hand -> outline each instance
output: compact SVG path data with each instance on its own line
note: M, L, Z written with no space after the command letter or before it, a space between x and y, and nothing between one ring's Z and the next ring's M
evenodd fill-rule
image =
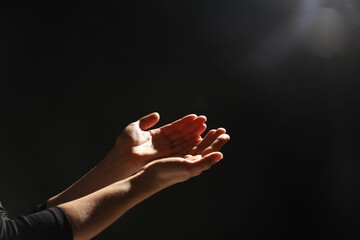
M166 187L179 182L185 181L190 178L200 174L222 159L223 155L220 151L225 144L230 140L230 136L226 132L225 128L218 128L217 130L213 129L208 132L205 137L198 142L199 143L190 150L186 150L180 155L156 160L143 167L145 171L152 171L160 186Z
M153 161L146 165L143 169L144 173L150 176L151 182L157 186L161 189L163 189L174 184L188 180L188 179L201 174L204 171L212 167L216 163L220 161L223 157L222 152L213 152L204 156L200 155L187 155L183 157L175 157L165 158Z
M206 159L218 158L221 154L219 152L222 147L230 138L225 132L225 129L221 128L209 131L204 138L200 137L206 128L206 117L190 114L180 119L156 129L148 130L156 124L159 120L159 115L156 113L152 113L128 125L118 137L113 148L101 162L76 182L62 192L51 198L47 202L48 207L53 206L82 197L128 177L137 172L150 162L159 159L168 158L167 162L177 161L182 159L196 162L198 158L205 159L200 162L212 162ZM180 172L179 177L175 177L173 181L181 181ZM187 176L185 171L183 178ZM170 170L163 173L172 172ZM170 181L173 178L169 176Z
M136 121L129 124L121 133L118 137L115 144L108 157L117 161L122 161L127 167L121 166L129 173L126 175L131 175L139 170L145 165L152 160L168 156L181 155L188 152L199 143L201 142L201 135L206 129L206 117L193 114L187 115L180 119L159 128L148 130L151 128L159 121L160 117L158 113L155 112L143 117Z

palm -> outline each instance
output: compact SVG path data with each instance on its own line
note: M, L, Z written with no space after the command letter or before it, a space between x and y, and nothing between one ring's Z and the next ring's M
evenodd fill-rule
M170 155L173 151L173 144L170 137L162 132L159 128L147 131L142 130L137 126L132 126L124 131L131 140L128 142L132 144L131 148L131 156L138 158L140 157L144 159L153 158L158 158L163 156Z
M149 130L148 129L154 126L159 120L159 114L153 113L142 118L135 122L129 124L120 135L117 140L116 148L121 149L125 149L123 153L129 161L141 166L154 159L172 155L179 155L188 151L194 147L201 139L200 135L205 131L206 127L205 122L206 118L202 116L198 116L191 114L169 124L162 126L162 127Z
M144 167L144 170L153 174L158 180L160 185L163 185L163 188L173 184L184 181L190 178L198 175L202 172L208 169L217 162L222 159L223 155L219 152L213 152L204 156L198 155L188 155L181 157L172 157L156 160L150 163Z

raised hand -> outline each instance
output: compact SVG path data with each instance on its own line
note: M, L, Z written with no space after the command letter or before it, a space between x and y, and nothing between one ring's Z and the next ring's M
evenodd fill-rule
M201 135L206 129L206 117L193 114L187 115L171 123L165 125L159 128L149 129L156 125L160 118L159 114L155 112L143 117L136 121L129 124L121 133L117 139L114 147L110 152L108 156L112 159L117 159L124 162L126 166L121 166L124 170L129 171L129 176L140 169L146 164L152 160L169 156L183 155L188 153L194 147L201 142Z

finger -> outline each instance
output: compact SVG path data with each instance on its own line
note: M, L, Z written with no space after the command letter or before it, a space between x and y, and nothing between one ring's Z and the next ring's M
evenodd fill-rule
M202 138L200 142L199 140L199 143L195 146L194 147L190 152L190 154L199 154L203 151L203 147L201 146L207 146L210 144L205 144L205 142L209 142L209 139L215 134L216 130L214 129L213 129L209 131L208 132L203 139Z
M152 127L159 121L160 117L160 115L156 112L154 112L150 114L143 117L138 120L140 129L145 130L146 130Z
M184 135L189 134L194 131L194 129L198 128L198 126L202 126L206 121L207 120L205 116L200 116L198 117L193 121L188 124L184 125L182 129L181 127L181 131L182 131Z
M196 136L189 139L188 140L176 145L173 145L172 152L173 154L184 155L189 154L192 148L198 144L201 140L202 139L198 136ZM197 154L192 154L195 155Z
M223 146L230 140L230 136L227 134L222 134L208 147L200 154L204 156L210 153L220 151Z
M184 117L173 122L165 125L160 128L162 132L166 135L170 135L171 133L180 129L187 124L191 122L198 117L197 116L196 114L190 114L185 116Z
M220 152L214 152L209 154L208 154L197 160L191 162L191 170L194 175L197 175L213 166L214 164L218 162L223 158L223 154Z
M181 131L179 131L171 136L173 146L174 145L176 145L186 141L189 139L194 138L199 138L204 131L206 130L207 126L204 122L203 124L198 126L191 131L193 132L188 133Z
M195 147L196 153L200 154L202 152L208 147L221 135L226 133L226 130L223 128L219 128L215 130L213 130L207 134L206 135L201 142Z
M176 144L185 140L197 134L201 134L205 131L207 127L205 123L207 119L206 118L205 116L200 116L195 119L182 127L172 132L168 135L169 139Z

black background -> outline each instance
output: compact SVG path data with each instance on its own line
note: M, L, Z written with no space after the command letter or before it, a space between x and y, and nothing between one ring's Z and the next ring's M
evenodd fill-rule
M161 116L159 126L190 113L207 115L209 128L225 127L232 139L223 149L224 160L200 176L166 189L132 209L95 239L246 239L359 239L360 167L359 160L358 113L359 67L360 53L356 45L359 39L359 27L346 32L343 51L328 57L321 57L308 50L298 38L290 42L285 32L302 2L281 0L267 1L254 0L230 1L173 1L63 1L55 3L41 2L1 4L0 15L0 160L1 201L12 216L25 212L70 185L96 164L110 149L118 133L130 122L153 111L158 111ZM341 2L327 7L333 7L341 12ZM284 35L275 35L282 28Z

